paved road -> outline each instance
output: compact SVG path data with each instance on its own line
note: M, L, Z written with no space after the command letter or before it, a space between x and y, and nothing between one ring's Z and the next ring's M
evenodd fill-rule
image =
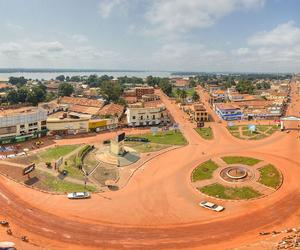
M195 132L191 124L183 118L182 112L161 93L162 99L178 123L189 144L184 147L163 154L148 162L138 171L134 175L126 187L118 191L95 195L90 200L72 201L68 200L63 196L44 194L24 187L1 177L0 182L0 214L11 221L16 231L28 235L33 243L40 246L46 246L51 249L67 248L78 249L124 249L185 249L189 248L208 249L221 249L238 246L257 240L257 232L300 223L299 214L300 195L299 190L300 162L300 145L297 132L293 131L289 134L277 132L269 138L259 141L242 141L231 136L222 124L211 124L216 138L211 141L205 141ZM209 158L223 155L242 155L260 158L277 166L282 172L284 176L284 183L280 189L267 198L251 201L233 202L227 201L217 202L226 207L225 211L219 214L201 209L197 204L204 197L193 188L190 182L190 175L193 168ZM299 111L295 94L292 101L297 107L293 111ZM59 143L73 143L71 139ZM78 143L78 139L73 139L74 143ZM94 140L86 138L86 142Z

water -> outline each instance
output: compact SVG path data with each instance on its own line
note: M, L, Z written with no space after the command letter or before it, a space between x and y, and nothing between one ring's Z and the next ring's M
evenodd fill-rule
M125 71L93 72L87 72L83 71L73 72L69 72L65 71L67 72L26 72L4 73L0 73L0 80L5 81L6 79L7 81L10 76L17 77L23 76L27 79L37 79L42 80L40 79L48 80L55 79L58 75L73 76L88 76L94 74L99 75L97 76L106 75L112 76L115 78L123 76L134 77L132 76L143 78L145 78L150 75L160 77L169 77L171 76L171 72L156 71Z

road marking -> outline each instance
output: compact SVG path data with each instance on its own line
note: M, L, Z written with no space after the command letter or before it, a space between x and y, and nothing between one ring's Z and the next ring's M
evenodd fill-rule
M0 191L0 196L6 200L9 205L11 202L9 198L2 193Z

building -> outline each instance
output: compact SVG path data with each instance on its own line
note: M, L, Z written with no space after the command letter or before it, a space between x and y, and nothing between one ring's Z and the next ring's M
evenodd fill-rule
M127 122L128 126L149 126L158 125L162 123L166 123L168 120L167 112L165 106L159 101L155 101L153 102L137 103L129 106L126 111L127 118Z
M48 117L47 122L47 127L51 135L71 135L83 133L87 133L89 130L89 120L91 120L87 117L76 118L68 117Z
M218 89L210 92L209 102L212 106L213 104L214 103L218 103L225 102L226 95L226 91L224 90Z
M215 103L213 106L214 109L217 115L222 119L227 121L236 120L241 120L243 116L243 114L240 108L236 105L235 105L228 103Z
M105 118L113 117L117 117L115 118L120 119L124 112L125 107L122 105L112 103L107 105L106 105L99 111L98 115L101 117L107 117Z
M58 105L57 100L53 100L53 101L46 103L40 103L39 102L38 107L43 109L47 111L47 115L50 115L57 112L62 111L66 111L68 107L68 105L59 104Z
M75 114L84 114L92 116L96 116L104 105L104 101L102 100L96 99L98 100L86 98L72 97L62 97L59 101L60 104L68 105L68 110L69 112L73 112Z
M193 115L193 119L197 122L205 122L209 121L209 116L207 111L204 105L202 104L195 104L193 105L191 110Z
M136 99L142 99L142 96L147 95L153 95L154 93L154 88L152 87L148 87L148 86L146 87L136 87L135 90L136 95L134 95L138 98Z
M172 78L170 82L171 82L171 85L175 88L183 90L187 90L189 87L189 81L188 79L180 78Z
M117 117L109 117L111 118L101 119L93 119L89 120L88 127L89 125L89 131L93 131L98 132L102 131L111 130L118 128L119 124L119 121Z
M123 96L124 99L129 101L132 100L140 100L145 95L153 95L154 93L154 89L153 87L145 86L139 86L141 87L137 87L129 89L124 91Z
M9 109L2 109L0 112L0 144L12 143L25 141L29 139L36 138L47 135L47 128L46 123L47 117L47 113L44 109L33 107L21 107L23 108Z

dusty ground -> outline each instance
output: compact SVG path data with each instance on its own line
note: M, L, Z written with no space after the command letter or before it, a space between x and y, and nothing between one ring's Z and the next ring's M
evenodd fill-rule
M17 237L22 234L28 235L31 244L20 243L18 239L5 236L4 229L0 228L0 236L17 243L19 249L37 249L32 243L46 249L174 249L272 249L275 238L262 236L258 236L259 231L270 231L300 225L300 197L299 193L300 159L300 132L293 131L286 133L277 132L269 138L258 141L242 141L231 136L222 124L212 123L211 126L214 131L214 140L206 141L197 135L190 123L184 119L181 111L165 97L161 95L163 100L177 122L189 143L187 146L166 152L147 162L133 176L126 186L118 191L94 195L92 199L76 201L67 200L64 196L47 194L26 188L1 176L0 181L0 213L2 217L11 221L13 231L17 232ZM265 198L252 201L243 201L235 202L210 199L226 207L225 211L219 214L204 210L197 205L204 197L193 188L190 182L191 171L200 163L213 157L218 157L225 155L241 155L250 156L264 160L275 165L283 173L284 181L280 189L269 196ZM69 139L57 141L58 144L77 144L84 140L87 144L112 137L116 133L108 133L91 137ZM293 93L293 105L289 113L299 115L300 103ZM295 93L295 85L292 92Z

